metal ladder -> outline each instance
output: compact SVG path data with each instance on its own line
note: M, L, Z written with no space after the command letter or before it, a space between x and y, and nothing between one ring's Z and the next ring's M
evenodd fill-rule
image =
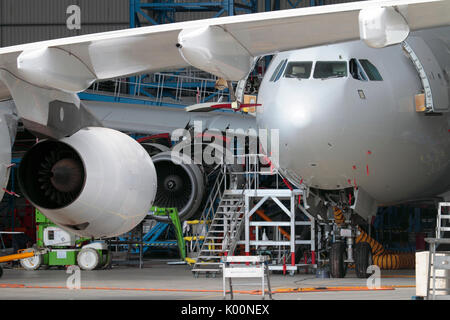
M205 238L196 261L192 270L194 276L198 276L200 272L214 275L221 272L221 260L224 255L232 255L242 232L244 223L242 224L244 212L244 198L241 194L237 194L229 190L225 190Z
M436 239L443 239L445 238L443 233L446 232L450 231L450 213L442 214L443 208L446 207L450 207L450 202L440 202L438 207L438 211L436 229Z
M440 202L438 209L436 229L436 238L428 238L424 239L430 244L427 278L427 300L432 299L432 300L441 299L450 300L450 288L448 284L450 282L450 278L448 275L450 272L450 252L442 252L436 253L436 248L441 244L450 244L450 238L445 238L443 233L450 230L450 213L442 214L443 207L450 207L450 202ZM446 288L436 288L436 279L446 279ZM436 270L444 270L445 274L444 276L436 275ZM436 295L436 291L442 291L446 292L446 295Z

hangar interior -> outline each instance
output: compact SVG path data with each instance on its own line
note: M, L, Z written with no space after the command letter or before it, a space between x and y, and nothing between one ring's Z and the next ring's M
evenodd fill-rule
M158 192L149 216L132 231L116 237L101 240L80 237L60 228L42 214L24 198L18 180L18 169L25 153L37 142L37 138L19 124L13 148L13 160L7 192L0 204L0 231L21 232L26 236L2 235L0 244L2 255L34 245L54 248L50 252L19 264L12 264L8 267L32 270L47 268L63 268L68 265L78 264L83 270L108 269L120 266L143 269L151 259L168 259L189 265L195 277L214 277L221 272L221 259L227 255L266 255L270 257L269 269L276 273L291 275L302 273L320 274L326 277L344 278L349 268L361 278L367 278L368 256L383 270L415 269L415 252L429 249L424 239L435 235L439 199L379 208L369 217L362 219L336 208L321 215L314 212L321 204L316 202L315 190L297 189L268 163L260 161L260 150L255 154L247 153L251 140L245 140L232 151L234 158L240 161L238 165L174 165L166 154L175 143L168 132L136 132L130 129L126 133L143 145L152 157L158 176ZM201 2L190 1L100 0L21 0L3 0L0 4L0 47L56 38L190 20L338 3L347 1L319 0L236 0ZM214 76L193 67L95 83L87 90L79 94L81 100L99 102L123 103L153 108L157 107L181 109L197 103L232 101L229 87ZM260 59L244 84L245 97L248 104L255 103L259 84L270 62L271 56ZM67 10L72 4L81 8L80 27L68 28L71 12ZM349 198L349 193L336 194L336 202ZM360 219L357 228L351 227L349 223L353 219ZM255 111L250 108L240 112L251 114ZM358 262L351 252L358 252Z

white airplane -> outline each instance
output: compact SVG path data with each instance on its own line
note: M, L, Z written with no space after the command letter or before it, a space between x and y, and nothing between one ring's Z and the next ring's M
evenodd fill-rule
M389 0L385 1L367 1L237 16L155 26L74 37L0 48L0 100L14 99L14 106L6 101L0 124L0 177L6 187L14 120L7 128L5 118L14 119L15 112L29 130L47 139L34 146L24 157L19 172L22 190L31 203L57 224L81 236L108 237L119 235L133 228L145 217L155 198L158 181L154 164L144 148L128 136L113 129L105 128L77 97L76 93L83 91L96 81L192 65L229 81L242 80L251 70L256 57L279 52L274 59L260 88L256 120L258 128L280 129L280 160L275 164L294 185L305 185L317 191L317 195L340 203L342 195L352 195L354 210L364 216L378 204L395 202L438 194L449 189L448 117L449 97L449 44L450 0Z

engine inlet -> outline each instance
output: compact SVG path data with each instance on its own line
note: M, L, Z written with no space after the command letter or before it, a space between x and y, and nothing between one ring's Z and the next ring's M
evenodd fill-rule
M84 184L85 177L84 166L77 152L65 143L47 140L39 143L32 147L23 158L19 170L19 182L22 192L33 202L37 205L50 209L62 208L73 202L80 194Z

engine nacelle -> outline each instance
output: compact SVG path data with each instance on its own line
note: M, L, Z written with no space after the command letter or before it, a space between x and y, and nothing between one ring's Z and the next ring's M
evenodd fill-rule
M155 167L149 155L139 143L127 135L112 129L97 127L89 127L80 130L71 136L60 140L45 140L32 147L22 159L18 174L21 190L31 203L52 221L67 230L80 236L100 238L116 236L129 231L141 222L151 207L155 198L157 187L157 179Z
M186 220L192 217L197 213L205 194L205 180L203 170L197 165L191 163L191 158L169 151L159 153L152 157L156 169L158 180L158 187L154 205L160 207L174 207L178 209L179 216L181 221ZM154 219L164 222L170 222L169 217L161 216L154 216Z

